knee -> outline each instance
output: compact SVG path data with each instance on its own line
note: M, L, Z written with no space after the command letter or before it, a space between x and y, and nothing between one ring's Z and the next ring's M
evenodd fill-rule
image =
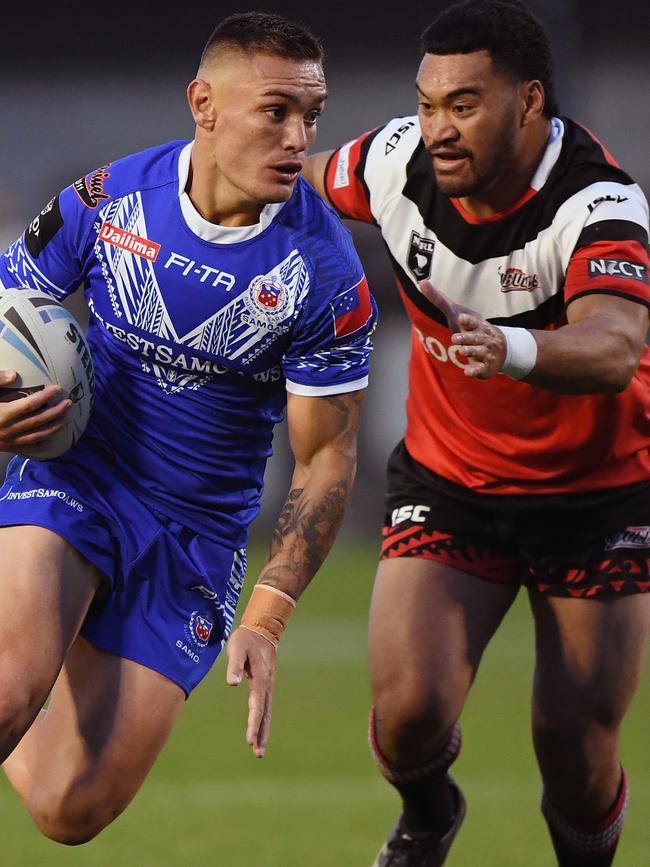
M47 697L47 688L41 688L30 684L28 678L23 678L15 675L5 675L0 670L0 677L3 687L0 697L0 764L10 754L26 732L41 709Z
M429 688L416 681L410 681L393 688L377 692L375 703L378 740L381 748L390 760L407 763L422 761L423 756L430 756L443 747L461 710L453 698L442 691Z
M27 800L27 808L38 829L43 835L56 842L71 846L81 845L93 839L119 815L127 805L128 801L122 801L115 792L86 790L89 787L68 787L66 791L53 791L38 785Z

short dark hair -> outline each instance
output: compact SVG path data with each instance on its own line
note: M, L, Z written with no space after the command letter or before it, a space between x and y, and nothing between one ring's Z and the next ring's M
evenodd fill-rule
M213 54L220 48L231 48L245 52L262 52L296 60L313 60L322 62L324 55L323 45L306 27L278 15L259 12L248 12L230 15L218 24L210 36L201 56L201 64L211 59Z
M545 92L544 116L551 117L559 112L554 91L553 70L550 41L541 23L520 0L466 0L447 9L438 16L422 35L421 42L423 52L439 55L462 54L485 50L490 53L496 71L519 81L540 80Z

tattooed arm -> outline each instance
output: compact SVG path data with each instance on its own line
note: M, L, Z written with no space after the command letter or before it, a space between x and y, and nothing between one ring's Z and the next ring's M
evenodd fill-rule
M341 522L356 470L356 448L360 408L364 391L321 397L307 397L289 394L287 413L290 441L295 460L295 467L290 490L274 530L269 557L259 576L258 583L286 595L290 600L297 600L311 580L330 550ZM228 662L227 683L237 686L245 675L249 680L249 712L246 738L258 757L264 756L269 733L272 691L275 673L275 646L269 639L245 626L240 626L233 634L228 644Z

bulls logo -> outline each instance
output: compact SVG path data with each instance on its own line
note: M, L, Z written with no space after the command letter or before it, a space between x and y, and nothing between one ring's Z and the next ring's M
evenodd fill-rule
M410 245L407 260L409 268L418 281L428 279L431 274L432 260L435 244L433 239L424 238L415 231L411 232Z

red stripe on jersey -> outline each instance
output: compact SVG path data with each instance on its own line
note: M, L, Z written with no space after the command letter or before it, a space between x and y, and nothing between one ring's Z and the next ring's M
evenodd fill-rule
M620 168L619 164L603 144L587 127L575 120L574 123L587 133L592 140L598 144L602 151L606 161L611 165L615 167Z
M450 197L450 201L466 222L471 224L478 225L495 222L513 213L517 210L533 197L538 191L531 187L509 208L502 212L498 212L492 215L481 217L473 215L466 210L462 204L460 199Z
M650 260L647 249L637 241L599 241L582 248L573 254L568 266L565 284L565 303L579 295L604 291L638 299L643 302L650 304Z
M325 190L331 202L343 216L369 223L374 223L370 207L367 188L363 180L357 174L361 159L362 144L374 130L365 133L357 139L344 145L333 153L328 163L325 174Z

